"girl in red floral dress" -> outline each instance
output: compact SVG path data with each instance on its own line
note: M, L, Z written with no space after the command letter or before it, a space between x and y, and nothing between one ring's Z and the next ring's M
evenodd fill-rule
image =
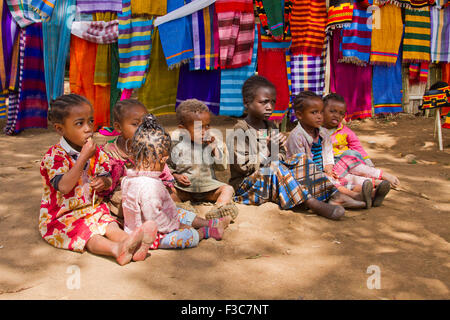
M94 195L104 190L108 189L111 184L109 172L108 156L98 148L92 139L93 133L93 109L87 98L74 94L62 96L51 102L48 117L55 129L61 136L60 142L49 149L42 159L40 170L44 183L44 187L39 220L39 229L42 236L46 241L56 247L81 252L85 250L95 254L110 256L114 257L120 265L128 264L131 260L140 261L146 258L149 245L155 240L157 227L153 221L149 221L130 234L125 233L110 214L107 205L102 202L102 198Z

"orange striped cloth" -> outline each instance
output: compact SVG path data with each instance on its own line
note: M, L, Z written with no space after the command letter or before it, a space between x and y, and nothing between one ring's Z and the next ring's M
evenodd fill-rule
M292 8L290 25L292 36L291 52L295 55L301 54L315 56L321 56L325 38L325 29L327 22L327 10L325 1L315 0L294 0Z

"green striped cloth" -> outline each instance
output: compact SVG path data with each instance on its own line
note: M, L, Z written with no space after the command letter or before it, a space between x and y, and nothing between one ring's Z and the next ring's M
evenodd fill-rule
M420 11L405 9L405 32L403 42L403 62L415 62L430 61L430 50L431 34L430 11L428 6L425 10Z

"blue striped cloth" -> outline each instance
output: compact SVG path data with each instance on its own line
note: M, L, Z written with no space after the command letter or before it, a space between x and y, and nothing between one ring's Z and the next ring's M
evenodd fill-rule
M323 167L322 148L322 139L323 138L319 137L319 141L317 143L313 142L311 149L311 153L313 154L313 160L319 170L323 171Z
M221 72L220 105L220 109L219 114L229 116L242 116L244 111L242 92L242 86L249 77L255 74L256 70L258 39L258 29L256 24L255 26L255 39L253 49L252 60L250 65L232 69L222 69Z

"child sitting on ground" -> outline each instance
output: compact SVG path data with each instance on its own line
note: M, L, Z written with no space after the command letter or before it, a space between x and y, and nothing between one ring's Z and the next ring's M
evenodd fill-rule
M145 243L153 243L156 237L156 225L151 220L139 227L130 235L121 230L115 219L110 215L108 207L99 196L94 195L110 187L111 181L109 174L108 156L98 148L92 139L93 133L93 109L89 101L84 97L74 94L60 96L51 102L48 118L61 138L59 143L51 147L45 154L41 163L40 170L44 183L44 190L41 204L39 222L39 230L44 240L56 247L81 252L86 249L91 253L115 257L120 265L128 264L131 260L138 261L145 259Z
M216 206L205 215L206 219L218 218L230 215L234 221L239 213L236 206L232 201L234 191L232 187L216 179L215 170L222 171L227 169L227 153L220 140L210 133L210 112L207 106L199 100L193 99L184 100L177 108L176 114L179 130L174 133L171 157L168 163L176 182L173 197L175 202L186 201L200 202L205 201L214 201Z
M228 149L233 159L230 165L231 176L230 183L236 190L235 201L245 204L259 205L270 201L276 203L283 209L291 209L304 204L317 214L333 220L339 220L345 213L345 209L339 205L331 205L325 202L334 197L341 199L336 189L323 172L317 169L314 163L304 154L294 154L286 160L284 156L286 139L284 135L278 132L274 123L268 120L272 113L276 99L276 90L274 85L264 77L255 75L247 79L242 88L243 103L247 111L247 117L243 120L239 120L234 127L233 137L228 134L227 139Z
M374 167L374 165L354 132L342 123L346 113L346 103L343 97L335 93L331 93L323 98L324 106L324 122L323 126L327 129L331 137L335 163L333 171L338 177L339 185L346 187L348 189L352 190L357 186L363 186L367 178L372 179L372 185L376 187L372 206L376 207L380 205L392 186L397 187L400 183L397 177ZM383 182L382 180L388 180Z
M337 188L346 200L343 206L350 209L359 209L367 207L367 203L371 198L372 184L368 182L358 192L351 192L346 188L341 186L336 182L337 176L333 173L334 161L331 140L326 129L322 127L323 121L323 102L321 97L310 91L302 91L294 98L293 107L297 118L299 122L290 135L287 142L287 147L288 155L299 153L307 154L310 159L313 160L317 167L324 172L337 187ZM334 199L330 199L330 203L342 204Z
M169 156L171 141L169 134L157 123L153 115L149 114L145 116L142 123L138 128L131 142L130 151L134 164L133 169L127 169L126 175L122 181L122 202L124 217L124 230L129 233L137 229L147 221L156 221L158 228L156 241L146 249L167 248L184 248L197 246L199 241L211 237L217 240L221 240L225 229L230 222L231 218L227 216L219 219L205 220L198 217L192 212L176 207L175 203L161 180L161 173Z
M109 189L102 193L112 213L120 219L123 219L121 184L121 180L126 173L126 169L134 167L129 153L132 139L137 129L142 122L143 117L148 114L146 107L140 101L133 99L126 99L116 103L113 110L114 124L113 122L114 130L120 134L116 139L109 141L103 146L102 150L107 153L110 159L112 184ZM174 179L167 165L164 168L160 177L166 187L170 190L173 188Z

